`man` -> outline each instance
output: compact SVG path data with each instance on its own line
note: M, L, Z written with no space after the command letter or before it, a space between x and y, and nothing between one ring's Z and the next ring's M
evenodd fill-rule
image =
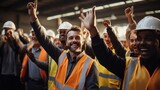
M89 13L85 18L86 19L81 19L84 23L87 29L90 31L92 39L93 48L97 57L101 64L102 64L109 70L118 76L123 79L123 84L122 89L125 90L159 90L160 86L159 84L160 80L159 75L160 71L159 67L160 63L160 55L159 57L160 51L160 43L159 45L160 39L159 35L160 29L160 19L151 16L147 16L141 20L140 21L137 25L136 27L137 35L137 45L141 56L138 59L130 58L127 60L123 59L118 57L109 50L105 45L103 40L99 38L98 30L96 24L96 20L95 7L93 7L91 11ZM99 47L100 45L101 49ZM100 52L101 50L101 54Z
M71 23L64 21L66 22L64 22L61 24L60 25L58 28L58 30L57 30L59 34L59 39L61 42L62 43L58 46L62 49L66 49L66 33L70 28L71 30L72 24Z
M16 30L15 24L11 21L6 21L8 22L5 22L3 26L3 31L4 29L5 34L0 36L1 40L0 41L0 46L1 62L0 60L1 64L1 69L0 71L1 77L0 84L1 82L0 86L2 90L12 90L10 89L18 90L22 89L22 86L20 82L19 76L21 65L21 63L19 59L18 58L19 53L18 55L18 53L20 49L19 48L15 43L19 38L20 37L16 36L18 34L15 34L15 30Z
M36 37L34 32L32 32L32 40L34 41L30 42L34 44L30 44L30 47L29 45L27 49L26 47L27 56L26 54L23 60L23 63L21 71L20 77L23 82L26 82L26 90L47 90L47 77L48 65L47 67L48 60L48 56L46 52L41 46Z
M77 90L75 89L83 90L81 89L92 90L98 90L97 70L97 69L95 65L95 61L91 59L88 55L86 55L82 47L83 47L84 41L82 32L80 28L78 27L73 27L66 33L67 37L66 46L68 47L69 51L61 50L58 48L52 43L49 40L46 36L44 32L45 30L41 25L37 17L36 12L37 7L37 3L33 3L31 1L27 6L30 11L29 15L30 17L30 21L32 26L35 31L37 38L41 44L45 49L50 56L55 60L58 65L58 69L56 77L56 84L55 89L58 90L65 90L70 89Z

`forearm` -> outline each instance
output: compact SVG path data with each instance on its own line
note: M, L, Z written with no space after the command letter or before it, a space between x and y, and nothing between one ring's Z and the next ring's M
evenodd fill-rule
M107 32L109 36L114 49L115 49L115 53L119 56L123 58L125 58L125 55L126 51L122 45L113 31L111 27L108 27L107 30Z
M36 36L38 40L42 46L53 59L57 62L58 62L58 59L60 55L62 52L62 51L53 44L49 39L49 37L48 39L45 33L47 31L45 29L40 23L38 19L37 19L32 23L31 24L35 32Z
M130 15L126 18L128 18L129 29L132 30L136 28L136 22L133 17L134 16Z
M34 62L36 65L47 73L48 73L48 62L43 62L39 60L36 59Z
M93 37L92 40L92 47L96 56L100 63L110 71L115 74L121 78L123 78L125 66L125 60L117 56L115 55L117 54L113 54L111 50L108 48L106 46L103 40L103 38L102 40L98 34L97 36Z

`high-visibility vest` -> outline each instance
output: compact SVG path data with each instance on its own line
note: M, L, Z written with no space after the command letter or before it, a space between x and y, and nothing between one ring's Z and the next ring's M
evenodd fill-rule
M92 65L95 61L96 60L93 60L88 56L86 54L82 56L80 60L78 61L71 74L66 82L65 82L67 70L68 63L67 52L65 51L64 50L59 58L58 65L58 71L56 77L55 90L81 90L85 89L85 86L86 78L89 72Z
M119 90L121 85L121 79L117 76L108 70L102 65L100 64L98 60L97 59L97 63L99 74L98 78L99 86L100 90ZM112 52L115 53L115 49L112 49Z
M129 58L128 56L127 60L128 59L126 62L126 66L124 80L122 90L159 90L160 88L160 77L159 79L160 71L160 67L157 67L151 77L146 67L145 66L140 64L140 57L136 58Z
M27 55L26 54L23 60L21 71L20 76L21 79L25 77L26 77L27 74L28 62L29 59ZM48 55L47 55L46 51L42 48L40 53L39 56L39 60L42 60L40 61L46 62L47 60ZM46 79L47 77L47 75L45 71L41 69L40 70L40 74L43 79Z
M49 58L48 71L49 72L48 83L48 90L54 90L55 82L55 78L57 70L58 65L57 64L55 61L56 60L53 60L50 56Z
M117 76L111 72L109 71L97 61L98 68L99 74L98 78L99 86L100 90L119 90L121 85L121 79Z

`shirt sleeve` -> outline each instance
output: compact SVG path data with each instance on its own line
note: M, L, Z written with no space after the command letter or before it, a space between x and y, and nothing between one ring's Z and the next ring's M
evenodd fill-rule
M103 39L101 39L99 35L96 35L96 36L92 38L92 47L96 56L100 63L102 65L110 71L122 79L123 79L125 67L125 59L123 58L118 57L118 56L111 51L105 44Z
M37 19L32 23L31 24L31 25L35 32L36 36L38 40L42 46L50 56L54 59L56 63L58 63L58 59L62 52L62 50L61 50L56 46L52 43L46 35L46 33L45 35L46 30L40 23L38 19Z

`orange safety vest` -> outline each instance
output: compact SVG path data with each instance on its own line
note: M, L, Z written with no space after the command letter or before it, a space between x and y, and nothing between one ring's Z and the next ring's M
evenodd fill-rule
M56 76L55 89L53 90L81 90L85 89L84 87L86 80L86 78L89 72L92 65L95 61L96 60L93 60L88 56L86 54L83 56L81 58L77 63L71 74L66 82L65 82L67 70L68 64L67 52L65 51L63 51L59 58L58 65L58 71Z
M28 61L29 59L27 55L26 54L23 60L22 67L21 71L20 76L21 79L25 77L26 77L27 73L26 74L28 66ZM48 60L47 59L48 56L45 50L42 48L40 53L39 56L39 60L44 61L44 62ZM40 70L40 74L43 79L46 79L47 77L47 75L45 71L41 69Z
M140 64L140 57L137 58L139 59L134 58L130 58L130 60L127 60L126 63L126 67L124 80L122 90L159 90L160 88L160 77L159 79L160 71L160 67L157 67L153 74L152 75L151 77L148 71L145 66Z

